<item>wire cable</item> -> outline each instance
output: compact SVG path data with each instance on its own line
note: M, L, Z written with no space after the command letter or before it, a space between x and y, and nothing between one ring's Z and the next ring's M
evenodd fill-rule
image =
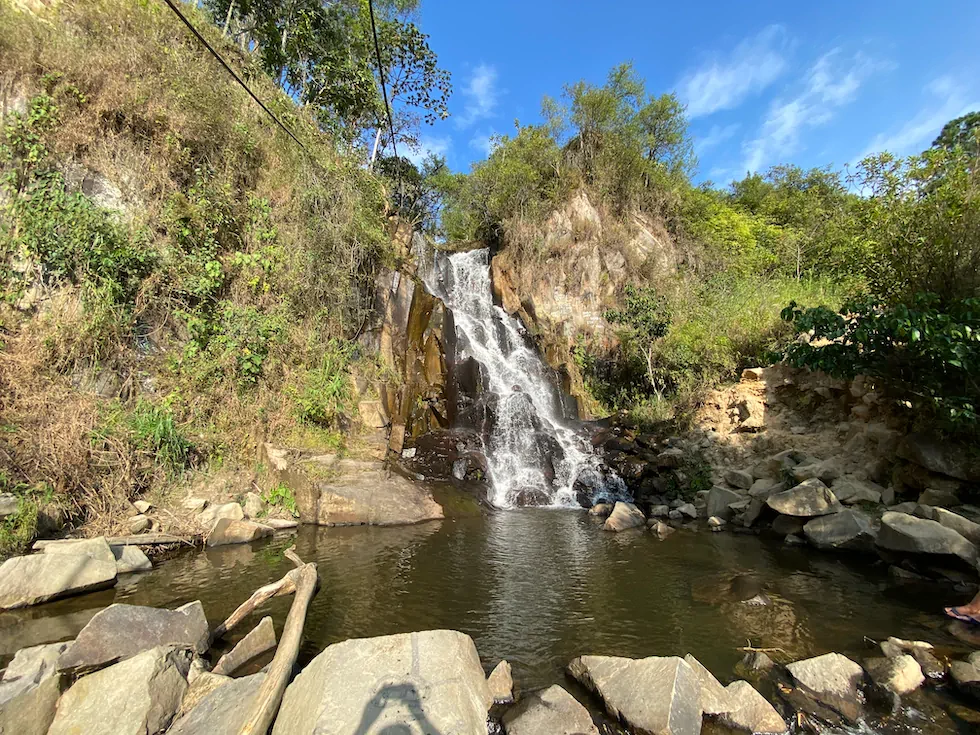
M208 50L234 79L276 124L308 154L309 152L300 140L293 133L259 98L192 24L172 0L163 0L183 23ZM375 35L375 42L377 50L377 39ZM373 10L372 12L372 26L373 24ZM387 96L385 102L387 107ZM384 83L382 78L382 88Z
M373 0L369 0L369 10L372 30L380 81L385 108L388 119L392 145L395 158L398 158L393 122L387 94L378 38L375 22L375 17L373 7Z

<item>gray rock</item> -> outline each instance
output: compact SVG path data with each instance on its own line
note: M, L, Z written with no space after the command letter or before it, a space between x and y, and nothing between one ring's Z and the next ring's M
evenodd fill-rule
M744 513L742 520L743 526L747 528L751 527L760 517L766 505L765 500L761 498L753 498L749 503Z
M17 513L19 508L19 499L17 496L10 493L0 493L0 519L6 518Z
M437 732L441 735L486 735L487 715L493 699L471 637L455 631L442 630L400 634L375 638L347 640L327 647L295 678L286 690L272 735L349 735L356 723L365 732Z
M117 574L139 572L152 570L153 566L151 562L143 551L137 546L130 545L120 546L115 545L111 547L115 559L117 570Z
M0 611L29 606L55 599L85 592L110 587L115 584L117 574L115 561L100 561L84 555L59 555L46 553L7 559L0 568Z
M725 481L734 487L747 490L752 487L754 480L753 473L742 470L731 469L725 472Z
M150 518L145 515L140 514L128 520L129 530L131 534L138 534L149 530L152 526L152 522Z
M191 656L190 652L169 647L157 647L97 672L78 679L61 698L48 735L155 735L166 729L179 709L182 697L187 687L186 676Z
M776 663L764 652L747 652L740 662L735 667L736 673L740 676L756 679L773 669Z
M662 521L658 520L649 527L651 532L661 540L663 540L675 532L675 529L671 527Z
M676 448L672 448L664 451L657 455L655 462L659 469L671 469L680 467L683 462L684 454L683 450Z
M207 651L210 632L203 608L199 600L172 610L122 604L114 604L96 614L82 630L75 640L59 659L58 670L76 674L99 669L151 649L169 645L185 647L200 653Z
M921 505L941 507L954 507L961 504L959 497L955 492L941 489L928 488L919 495L918 502Z
M213 505L207 508L198 515L198 521L202 526L209 527L213 526L216 521L223 518L231 520L244 520L244 512L242 508L238 503L231 502L226 504Z
M726 521L716 516L712 516L708 518L707 524L710 529L714 531L718 531L722 530L727 523Z
M54 718L58 701L61 695L64 682L60 673L45 678L37 685L24 691L0 706L0 733L9 733L13 735L46 735Z
M852 477L843 477L834 481L832 485L832 491L839 501L846 504L867 503L881 503L883 488L872 483L865 482Z
M365 462L345 459L337 461L331 468L333 472L331 479L315 483L315 509L302 494L297 496L302 520L328 526L365 524L382 526L411 524L444 518L443 509L433 498L428 488L389 471L381 462Z
M133 505L139 514L144 514L148 512L153 507L152 504L144 500L138 500L134 501Z
M617 657L583 656L572 661L568 668L569 673L601 698L608 713L639 733L655 733L659 735L699 735L701 727L700 682L694 671L683 659L654 657L637 660Z
M723 724L735 729L752 733L777 735L788 732L787 724L769 702L750 684L744 681L736 681L726 687L726 692L732 704L729 710L720 714L719 720Z
M958 690L972 698L980 700L980 668L964 661L953 661L950 666L950 674Z
M826 515L840 511L841 507L837 499L831 491L821 480L815 478L806 480L798 485L788 490L770 495L766 502L774 510L784 515L800 517L812 517Z
M559 685L553 685L547 689L533 693L523 698L520 703L506 712L503 717L503 724L507 735L600 735L586 708Z
M837 459L832 458L827 460L805 464L798 465L791 470L791 474L798 482L802 483L808 480L817 479L825 483L831 482L842 475L840 463Z
M669 516L670 509L668 505L656 505L651 507L650 512L650 518L664 518Z
M206 499L195 497L187 497L182 501L181 506L185 509L194 512L200 513L205 509L208 503Z
M265 525L245 520L233 520L225 518L218 518L208 535L206 545L210 547L251 542L266 537L273 535L273 529Z
M903 513L910 515L914 515L919 508L919 504L916 502L907 501L890 507L887 509L891 512Z
M606 518L613 512L613 504L604 502L595 504L589 511L589 515L600 518Z
M250 519L257 519L265 510L265 502L259 494L254 492L247 492L244 499L243 511L246 517Z
M115 563L115 557L109 545L103 536L89 539L74 539L51 541L45 542L42 553L54 555L87 556L95 560Z
M714 676L693 655L689 654L684 657L684 661L689 665L696 676L700 685L701 706L703 713L707 715L715 715L730 711L734 705L732 698L726 690Z
M860 718L863 707L863 695L859 689L865 673L860 665L838 653L829 653L821 656L792 663L786 667L796 682L805 687L822 703L836 710L852 721L856 721Z
M690 519L695 519L699 516L696 508L693 504L689 503L685 503L677 508L678 512L683 516L685 516Z
M511 665L505 660L501 660L488 677L488 684L494 701L498 703L509 703L514 701L513 689L514 685L512 674Z
M865 668L873 681L880 686L900 696L906 695L919 688L925 680L921 667L911 655L902 654L898 656L882 658L873 658L865 661Z
M954 530L946 527L937 522L897 512L889 511L884 514L876 543L879 547L890 550L911 553L953 555L973 566L977 564L977 550L975 546Z
M980 545L980 525L958 514L941 507L934 507L932 514L932 519L944 526L955 531L975 545Z
M869 551L873 548L875 536L870 518L858 510L850 509L832 515L817 517L807 522L803 529L804 534L809 542L816 547L825 550L842 550Z
M277 641L273 622L271 617L266 616L229 652L220 658L211 673L217 675L230 676L254 659L275 648Z
M617 501L612 512L606 520L603 526L603 530L617 532L636 527L643 526L646 520L643 514L634 504L626 502Z
M706 515L710 517L718 517L724 520L730 520L733 513L729 506L744 499L736 492L720 486L715 486L708 492L706 508Z
M959 446L941 440L931 435L914 433L906 435L899 443L896 454L901 458L910 461L933 472L969 482L980 481L980 464Z
M0 709L13 699L33 689L50 677L57 675L57 660L70 643L64 642L36 646L19 650L6 668L0 681Z
M259 673L254 675L235 679L207 674L202 676L190 686L182 704L180 717L167 731L167 735L238 735L250 713L250 705L267 674Z
M299 523L294 520L271 518L263 519L263 524L271 528L275 531L294 529L298 527Z
M202 659L198 658L192 662L187 678L188 687L185 691L182 701L179 716L182 717L188 713L207 696L216 689L234 681L230 676L216 674L206 669Z
M771 526L772 531L777 534L783 536L788 536L802 533L804 527L807 522L805 518L802 518L781 514L774 519Z

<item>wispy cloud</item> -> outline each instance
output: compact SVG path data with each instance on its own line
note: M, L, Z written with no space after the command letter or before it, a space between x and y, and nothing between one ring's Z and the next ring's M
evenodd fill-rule
M914 116L900 127L891 131L878 134L854 161L859 161L865 157L880 152L887 151L897 155L906 155L918 152L926 148L940 131L945 123L974 109L980 109L980 100L974 99L971 102L967 87L945 75L930 82L923 90L928 100Z
M420 166L425 159L430 155L443 156L447 156L452 146L452 140L448 137L423 137L420 140L418 145L408 150L405 156L417 166Z
M466 85L462 90L462 95L466 101L463 112L455 117L455 123L458 128L466 128L478 121L489 117L493 114L498 100L499 93L497 87L498 74L494 66L482 63L475 67Z
M740 126L737 122L726 126L713 125L707 134L699 138L695 138L695 150L698 156L717 146L731 139L738 131Z
M821 56L800 81L803 88L794 96L777 99L771 105L757 137L743 143L744 171L758 172L762 167L792 154L800 148L802 131L821 126L832 120L838 109L853 101L864 81L874 73L890 68L889 64L873 60L860 53L847 57L837 48Z
M485 157L489 157L492 152L494 147L493 138L496 133L492 130L478 131L470 140L469 143L470 147L479 151Z
M726 58L715 58L700 68L684 76L676 86L679 96L687 105L687 114L691 119L711 114L717 111L736 107L749 96L758 93L770 85L785 71L787 64L784 54L788 44L784 27L772 24L756 35L740 42Z

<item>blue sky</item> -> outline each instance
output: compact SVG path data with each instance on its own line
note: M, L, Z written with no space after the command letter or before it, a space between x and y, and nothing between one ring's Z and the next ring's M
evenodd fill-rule
M601 84L612 65L632 60L651 93L675 92L686 105L699 160L698 179L724 183L787 161L804 167L852 164L866 154L885 149L904 155L926 148L946 120L980 107L980 2L955 0L940 2L832 0L815 3L710 1L663 3L617 0L598 2L543 0L472 2L456 0L422 0L420 22L443 66L453 72L452 118L422 130L424 148L446 155L453 170L468 170L471 162L486 157L490 134L513 132L515 118L526 124L539 121L541 95L560 96L563 84L581 79Z

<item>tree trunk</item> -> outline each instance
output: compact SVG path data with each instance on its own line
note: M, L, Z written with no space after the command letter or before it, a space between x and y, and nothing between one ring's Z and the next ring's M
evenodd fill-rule
M224 25L222 36L227 37L229 29L230 22L232 17L235 5L235 0L232 0L229 6Z
M377 130L370 160L369 165L369 170L373 171L373 167L375 162L379 146L380 139L382 131L380 123Z

